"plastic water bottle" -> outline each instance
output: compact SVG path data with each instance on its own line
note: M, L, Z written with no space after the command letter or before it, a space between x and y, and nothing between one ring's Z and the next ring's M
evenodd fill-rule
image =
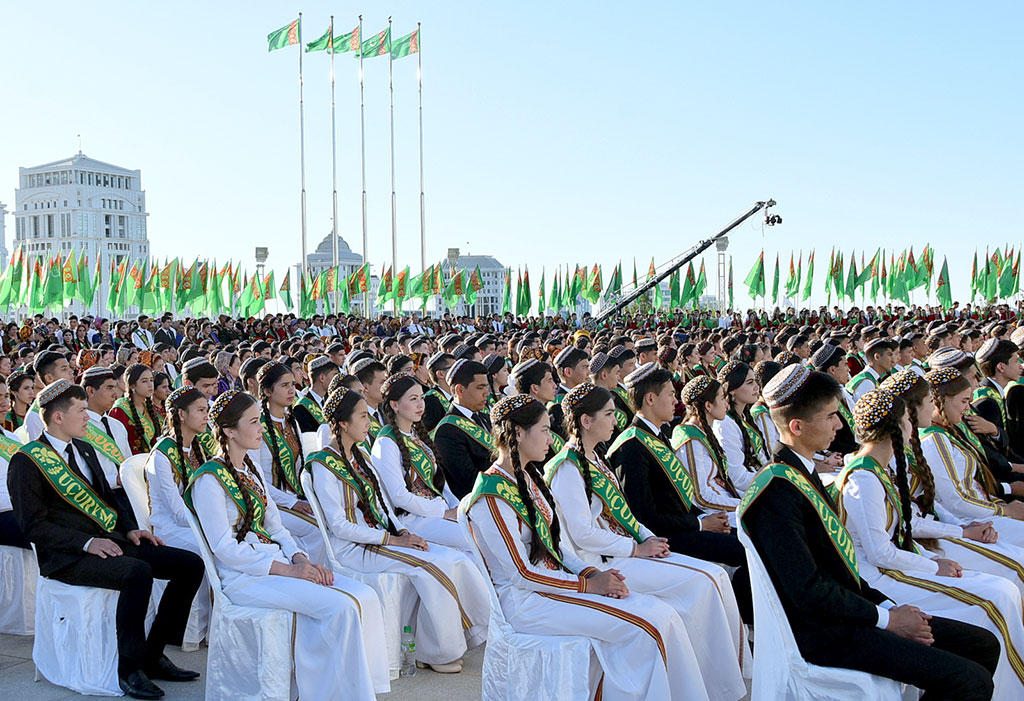
M417 671L416 662L416 646L414 636L410 626L404 626L401 637L402 659L402 664L400 672L400 677L409 677L415 675Z

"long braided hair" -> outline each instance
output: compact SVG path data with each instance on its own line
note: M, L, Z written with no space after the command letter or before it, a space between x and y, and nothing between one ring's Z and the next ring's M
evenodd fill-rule
M604 388L585 382L573 389L562 401L563 412L565 416L569 438L574 439L583 454L583 435L582 416L587 415L593 417L611 404L610 408L614 409L614 404L611 392ZM583 478L588 503L593 493L592 480L589 465L584 465Z
M910 466L911 473L919 480L922 493L917 502L923 513L928 514L933 513L935 500L935 483L933 474L923 454L918 428L920 425L921 411L925 403L929 398L929 385L924 379L912 371L904 371L891 377L882 383L882 388L896 393L904 400L909 420L913 429L910 435L909 443L914 460ZM912 381L912 386L905 385Z
M958 426L949 419L945 410L944 400L948 397L956 395L970 389L970 382L962 375L942 384L934 383L929 379L930 389L935 408L935 415L940 419L937 423L947 430L959 443L962 447L971 453L978 465L982 485L989 496L998 494L997 484L986 459L983 451L979 451Z
M856 419L856 432L861 443L882 443L888 440L891 444L896 465L896 485L900 501L900 522L893 536L894 541L903 550L914 552L914 547L911 523L912 516L910 491L907 472L907 463L902 430L901 421L906 409L906 404L900 396L883 390L871 390L859 400L854 410ZM879 395L892 401L891 407L885 414L869 425L864 425L864 407L876 400Z
M397 435L396 444L399 450L407 489L412 490L414 478L416 474L408 447L402 437L402 433L398 426L396 413L390 402L399 402L409 390L417 386L423 389L422 384L413 375L403 374L391 379L386 380L383 388L380 411L386 425L392 427ZM432 486L439 494L443 491L445 483L440 455L421 421L415 421L412 426L418 440L429 449L435 464Z
M340 424L351 420L354 410L363 398L361 394L353 391L347 391L331 416L327 417L330 423L330 429L338 448L338 453L343 463L351 469L350 459L345 453L343 439L343 431ZM390 535L398 536L398 531L388 514L383 495L378 479L373 469L366 464L363 454L357 445L352 446L352 462L355 462L359 472L368 481L373 492L372 497L381 505L386 523L381 524ZM359 494L359 499L357 505L364 513L372 513L365 502L363 494Z
M224 429L236 429L239 425L242 415L251 407L257 403L255 398L245 392L235 392L227 401L225 405L216 415L214 421L214 433L220 448L218 459L226 468L235 482L242 496L245 508L245 512L236 532L236 539L240 544L251 529L255 514L252 497L244 484L240 474L230 459L229 440ZM255 474L256 471L247 454L243 460L247 468Z
M152 370L139 362L126 368L126 397L129 410L128 415L138 438L139 443L145 452L152 447L152 441L147 441L143 424L139 415L135 400L135 387L139 380L148 372L152 375ZM146 413L154 427L154 438L161 433L162 425L153 405L152 397L147 397L144 402Z
M560 526L554 500L536 465L531 462L523 463L520 457L516 432L517 427L525 431L537 424L546 413L544 405L536 399L518 400L526 403L518 408L503 412L497 411L508 402L516 401L516 396L501 401L492 411L491 415L496 446L509 451L519 494L525 506L532 534L529 556L532 563L536 564L544 552L544 548L533 524L536 518L537 509L527 482L527 475L535 483L550 507L551 517L550 533L557 555L561 558L560 543Z
M742 412L737 411L734 392L745 383L747 378L753 372L748 364L738 361L731 361L724 366L718 375L718 380L725 389L729 406L727 415L733 419L740 430L744 457L743 462L744 467L751 472L755 472L761 468L762 464L747 430L747 426L761 437L763 443L767 441L755 424L750 411L750 405L745 406Z
M716 469L716 476L723 484L728 485L732 484L727 472L727 462L725 454L717 438L712 430L707 414L706 404L715 402L722 385L716 380L711 379L704 390L695 396L686 398L686 412L684 418L685 423L696 423L697 427L704 433L712 453L711 457Z
M278 447L278 439L286 440L283 434L278 436L279 429L270 412L270 397L276 384L282 379L290 375L294 381L294 374L285 364L272 361L262 366L257 373L257 379L261 396L261 412L266 431L266 436L269 443L272 462L272 473L274 486L290 491L294 491L283 474ZM292 406L287 406L284 411L284 421L292 430L297 438L300 434L298 423L294 416ZM305 465L305 457L300 445L296 458L296 475L300 474Z
M182 461L181 469L186 485L191 475L189 462L186 458L183 443L183 436L181 415L189 410L194 403L201 400L207 402L206 396L193 387L189 387L174 393L168 397L166 409L169 420L167 429L167 433L175 442L178 453ZM190 447L191 454L201 466L208 459L197 434L193 437Z

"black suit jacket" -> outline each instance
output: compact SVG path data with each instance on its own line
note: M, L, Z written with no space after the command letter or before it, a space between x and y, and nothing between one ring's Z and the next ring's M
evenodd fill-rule
M1019 463L1024 461L1011 446L1011 439L1004 424L1002 412L996 400L989 398L981 398L973 403L973 407L978 415L996 425L999 434L995 436L979 436L986 446L986 454L993 453L1002 456L1005 460L989 459L989 465L996 477L1002 481L1010 481L1013 474L1009 463ZM992 387L997 393L999 390L990 379L986 378L982 381L982 386Z
M696 507L688 508L679 498L674 487L655 457L634 437L618 447L611 457L611 463L630 508L637 519L659 536L669 538L680 532L700 532L699 518L702 512ZM646 424L638 417L634 417L630 425L650 433ZM662 434L657 439L667 442Z
M299 404L295 404L292 409L292 414L298 424L300 432L304 433L315 432L319 429L320 422L316 420L307 408Z
M446 423L438 428L433 440L441 459L444 476L454 496L460 499L472 490L478 474L491 466L493 458L489 450L458 428ZM464 416L453 403L446 415Z
M444 416L447 411L441 399L434 393L424 395L424 412L420 422L428 432L433 430Z
M160 328L154 332L154 343L166 343L173 347L177 347L176 339L177 337L175 332L172 328L167 330Z
M853 427L849 425L844 417L840 413L841 425L829 447L829 451L834 452L839 452L845 455L856 451L859 446L853 431Z
M113 532L107 533L97 523L67 502L54 488L27 454L18 451L11 459L7 479L16 520L30 542L35 543L41 575L48 576L86 557L93 557L83 549L91 538L108 538L123 545L128 542L127 533L138 528L133 515L122 508L107 482L94 449L86 442L74 438L74 446L90 468L93 477L92 488L109 507L117 511L117 520Z
M1009 440L1011 450L1018 455L1024 455L1024 386L1012 384L1007 387L1005 398L1005 402L1007 417L1005 429Z
M814 507L796 488L784 480L776 479L771 482L745 512L743 523L775 586L800 649L823 643L823 639L834 639L837 645L843 645L842 632L847 627L874 627L878 619L877 605L887 600L886 596L852 575L835 549ZM788 464L800 470L807 470L794 452L784 445L775 444L774 461ZM834 509L834 504L814 472L810 481Z

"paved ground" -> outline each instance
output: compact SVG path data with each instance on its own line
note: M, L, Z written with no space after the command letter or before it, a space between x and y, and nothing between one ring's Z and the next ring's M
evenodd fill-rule
M456 675L440 675L428 670L419 670L414 677L397 679L392 682L392 692L378 697L381 701L458 701L480 698L483 646L466 654L463 673ZM34 682L34 666L31 660L32 638L0 634L0 698L10 701L55 701L67 699L82 699L80 695L42 680ZM163 684L167 701L191 701L204 699L204 685L200 683ZM183 653L175 648L169 648L168 654L174 662L184 667L201 670L206 666L206 647L195 653Z

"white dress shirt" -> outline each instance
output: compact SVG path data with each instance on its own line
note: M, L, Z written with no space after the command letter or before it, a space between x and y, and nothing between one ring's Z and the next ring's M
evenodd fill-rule
M111 436L124 457L126 459L132 456L127 430L120 421L103 416L91 410L87 410L89 423L100 432ZM112 489L118 487L118 480L120 465L111 460L97 449L96 454L108 483ZM108 433L103 423L104 417L110 429Z
M7 460L0 458L0 512L11 511L13 508L7 484L7 476L9 464ZM4 429L0 428L6 438L20 444L21 440L15 434Z

